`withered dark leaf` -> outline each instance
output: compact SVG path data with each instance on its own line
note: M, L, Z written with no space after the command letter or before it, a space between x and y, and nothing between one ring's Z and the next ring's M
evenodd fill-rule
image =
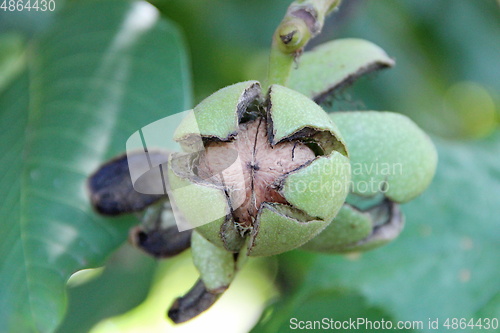
M169 258L179 254L190 247L192 229L180 232L179 231L176 225L163 229L158 228L151 230L145 230L140 226L137 227L130 230L130 241L137 247L149 254L157 258Z
M212 306L222 293L211 292L207 290L201 279L199 279L189 292L185 295L176 299L168 312L168 317L176 324L187 321L197 316Z
M126 153L111 160L99 168L93 175L89 177L88 184L92 206L100 213L106 215L114 216L127 213L137 212L143 210L166 196L157 194L153 195L140 193L134 190L129 171L129 163ZM168 160L169 153L165 152L149 152L150 159L155 159ZM144 163L143 159L144 153L142 152L135 154L129 154L129 158L131 158L133 163ZM158 180L161 185L161 178Z

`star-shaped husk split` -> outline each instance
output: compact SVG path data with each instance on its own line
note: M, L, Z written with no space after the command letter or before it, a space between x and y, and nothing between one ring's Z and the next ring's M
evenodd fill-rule
M180 143L185 152L171 155L169 163L168 174L172 201L184 217L197 232L212 244L231 252L243 252L250 256L260 256L273 255L294 249L310 240L330 223L344 203L348 190L350 171L347 149L339 129L322 108L305 96L290 89L277 85L271 86L264 99L259 83L254 80L236 84L220 90L204 100L185 118L174 134L174 139ZM245 242L247 249L241 249Z

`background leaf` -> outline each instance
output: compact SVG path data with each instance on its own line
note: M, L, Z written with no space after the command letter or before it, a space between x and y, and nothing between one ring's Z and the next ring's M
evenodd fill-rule
M25 51L25 44L21 35L14 33L0 35L0 91L2 91L25 67L25 59L24 55Z
M128 244L124 244L107 262L105 269L101 276L87 283L74 287L68 288L68 294L69 304L67 314L57 333L88 333L92 327L103 319L123 313L140 304L148 294L157 264L153 258L133 248Z
M429 331L428 324L429 318L438 318L441 326L447 318L477 318L483 316L494 318L500 316L500 284L500 268L497 263L500 252L500 212L497 202L500 194L500 166L497 161L500 148L500 133L496 133L484 142L460 143L436 140L440 159L436 176L428 190L419 198L403 206L407 219L406 228L398 239L386 247L360 255L342 256L319 255L294 251L280 257L281 274L285 279L296 280L299 273L303 282L290 289L295 306L281 307L279 303L270 307L275 310L266 321L256 328L254 332L275 332L275 327L288 327L290 317L302 315L302 320L321 319L325 316L340 320L350 306L355 306L352 318L361 317L366 309L381 311L377 315L379 320L387 316L396 321L424 321L424 331ZM317 301L316 297L327 294L334 295L326 304ZM343 310L344 297L359 299ZM308 263L308 269L300 270L298 261ZM332 311L324 311L325 307Z
M56 16L50 29L32 45L28 60L30 64L30 111L26 133L23 122L27 116L28 91L26 78L7 90L1 100L6 105L1 108L2 149L8 153L2 157L3 166L13 173L22 171L22 175L6 175L8 181L2 183L2 196L9 202L2 203L3 217L9 217L2 225L2 257L0 267L17 274L2 274L0 282L2 307L0 326L7 331L17 332L33 329L32 320L40 332L53 332L62 319L66 308L65 283L71 274L80 269L100 265L126 238L128 228L137 220L132 217L111 219L98 216L91 209L85 187L86 177L105 160L124 151L126 139L139 128L164 117L191 108L190 78L184 45L178 31L173 25L161 18L155 8L144 2L93 1L70 5ZM24 135L26 135L23 166L20 158ZM21 214L19 214L19 195L21 195Z
M32 332L33 324L28 298L26 269L24 263L25 259L21 240L20 217L20 202L22 163L22 152L24 141L24 132L27 121L29 100L27 93L29 84L28 77L26 71L19 77L0 94L0 149L2 153L0 159L0 172L1 176L0 189L0 214L1 218L0 231L0 332Z

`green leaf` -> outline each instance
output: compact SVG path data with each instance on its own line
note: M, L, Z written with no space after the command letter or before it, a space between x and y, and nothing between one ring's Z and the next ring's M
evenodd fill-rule
M302 283L289 291L290 297L299 297L296 305L274 311L268 318L265 327L288 326L287 320L299 309L310 311L311 303L304 301L320 292L354 293L366 301L359 304L353 316L363 316L365 303L382 311L394 320L424 321L424 331L429 331L428 320L438 318L441 324L448 318L469 318L481 316L498 317L500 313L500 268L497 263L500 252L500 216L498 208L498 199L500 192L500 167L498 163L498 152L500 148L500 132L485 141L457 143L436 140L440 159L435 179L429 188L422 196L403 206L407 220L406 228L398 239L384 248L357 256L330 256L293 252L280 256L280 267L283 276L297 279L296 268L300 266L297 261L309 262L309 268L302 270ZM337 312L333 307L329 316L336 318ZM271 329L260 332L276 332ZM272 324L276 320L282 324Z
M293 71L290 76L289 87L300 92L319 103L320 103L334 91L346 85L350 84L358 78L374 71L393 66L394 62L381 48L370 42L360 39L340 39L323 44L310 51L306 52L300 57L297 69Z
M1 299L0 331L11 332L34 331L32 322L40 332L53 332L64 317L67 301L64 285L71 274L80 269L100 265L126 239L128 228L137 221L132 216L112 219L101 217L92 211L85 186L87 177L105 160L124 151L127 138L137 130L152 122L191 107L191 87L185 47L175 26L161 18L154 7L144 2L93 1L86 3L75 3L61 11L55 19L52 28L32 46L30 57L29 121L24 133L28 92L26 78L7 90L2 97L0 112L1 149L7 153L2 155L2 216L7 217L1 225L0 293ZM24 162L20 159L23 141L25 135ZM19 196L21 196L21 207L19 212Z
M88 333L94 325L106 318L122 314L137 306L144 301L148 294L158 263L150 256L136 250L126 243L110 258L101 276L82 285L68 288L69 307L67 315L57 331L59 333Z
M0 91L2 91L23 69L25 65L25 58L24 54L25 44L23 38L17 34L9 33L9 34L0 34Z
M0 332L32 332L33 328L28 300L27 277L24 262L25 260L21 238L20 219L20 202L22 166L22 152L24 141L24 132L27 121L29 100L27 94L29 82L27 73L25 72L2 92L0 92L0 149L2 153L0 159L0 215L2 219L0 227Z
M366 299L361 294L351 291L333 290L317 290L314 292L297 294L292 298L283 300L272 305L266 309L263 316L264 320L259 323L251 332L289 332L292 330L309 330L316 332L323 330L328 331L336 331L345 332L358 329L362 332L394 332L394 327L388 330L385 323L383 327L387 329L376 329L372 326L374 322L388 321L395 322L394 319L380 308L369 304ZM413 330L409 329L404 332L416 332ZM372 322L371 327L368 322ZM275 319L279 317L279 321Z

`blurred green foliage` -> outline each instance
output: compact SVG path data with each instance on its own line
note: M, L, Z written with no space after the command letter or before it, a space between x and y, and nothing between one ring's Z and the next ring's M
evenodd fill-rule
M109 259L103 274L92 281L69 289L67 316L60 325L66 306L63 285L73 270L100 265L125 240L127 226L135 223L91 217L82 192L85 177L102 161L125 150L125 139L136 129L169 114L191 107L191 69L195 102L228 84L248 79L265 80L268 52L272 34L291 1L239 0L151 0L164 17L126 48L108 53L133 5L124 1L58 1L56 12L0 12L0 217L0 332L34 332L33 303L38 314L38 326L44 332L86 332L105 317L121 314L144 300L157 265L131 249L122 249ZM399 239L389 246L360 256L324 256L295 251L280 256L277 284L282 296L266 310L256 332L287 331L290 317L346 319L356 317L398 320L424 320L451 317L500 317L500 272L498 264L500 237L500 176L498 123L500 106L500 8L495 0L345 0L340 10L329 18L322 33L308 48L335 38L363 38L376 43L396 60L396 68L365 78L332 97L324 106L329 110L387 110L405 113L436 138L440 156L437 176L432 186L418 199L404 206L408 226ZM30 178L34 167L47 171L36 186ZM52 181L62 177L72 184L63 194ZM89 246L76 242L63 243L76 229L76 240L90 241ZM82 159L88 164L76 173L70 163ZM108 145L96 141L95 133L104 133L110 141ZM115 237L105 238L97 225L105 225ZM123 103L109 99L120 94L128 99ZM175 22L186 40L182 39L171 22ZM48 273L32 263L49 266ZM74 203L64 209L61 199ZM60 223L45 222L51 215ZM190 64L183 45L189 48ZM98 243L97 253L89 250ZM73 243L74 251L64 252Z
M126 139L138 129L160 118L191 108L190 72L183 42L176 27L160 17L156 9L146 2L93 1L70 4L55 15L49 28L33 38L28 47L27 72L15 79L10 75L14 83L2 92L0 122L3 177L0 193L4 218L0 227L0 253L2 272L0 282L2 309L0 313L0 332L22 332L37 329L41 332L53 332L65 316L67 304L66 281L77 270L100 265L126 240L129 228L138 220L132 216L111 219L98 215L91 207L86 187L87 178L103 162L125 150ZM139 282L136 288L144 288Z
M335 37L352 36L360 36L375 43L383 48L396 59L396 67L373 80L365 81L353 88L356 98L363 102L366 109L391 110L407 114L425 129L437 135L452 138L473 138L487 135L498 122L500 79L500 67L498 63L498 54L500 54L500 11L496 2L487 0L476 1L472 0L456 1L451 0L435 1L409 1L387 0L378 2L372 1L360 2L348 23L341 27ZM463 113L461 104L456 103L445 105L443 98L452 92L454 86L465 81L473 82L483 90L478 101L477 90L467 85L461 92L469 96L462 99L476 99L478 104ZM472 132L468 126L471 118L482 119ZM496 114L488 105L492 99L496 104Z

